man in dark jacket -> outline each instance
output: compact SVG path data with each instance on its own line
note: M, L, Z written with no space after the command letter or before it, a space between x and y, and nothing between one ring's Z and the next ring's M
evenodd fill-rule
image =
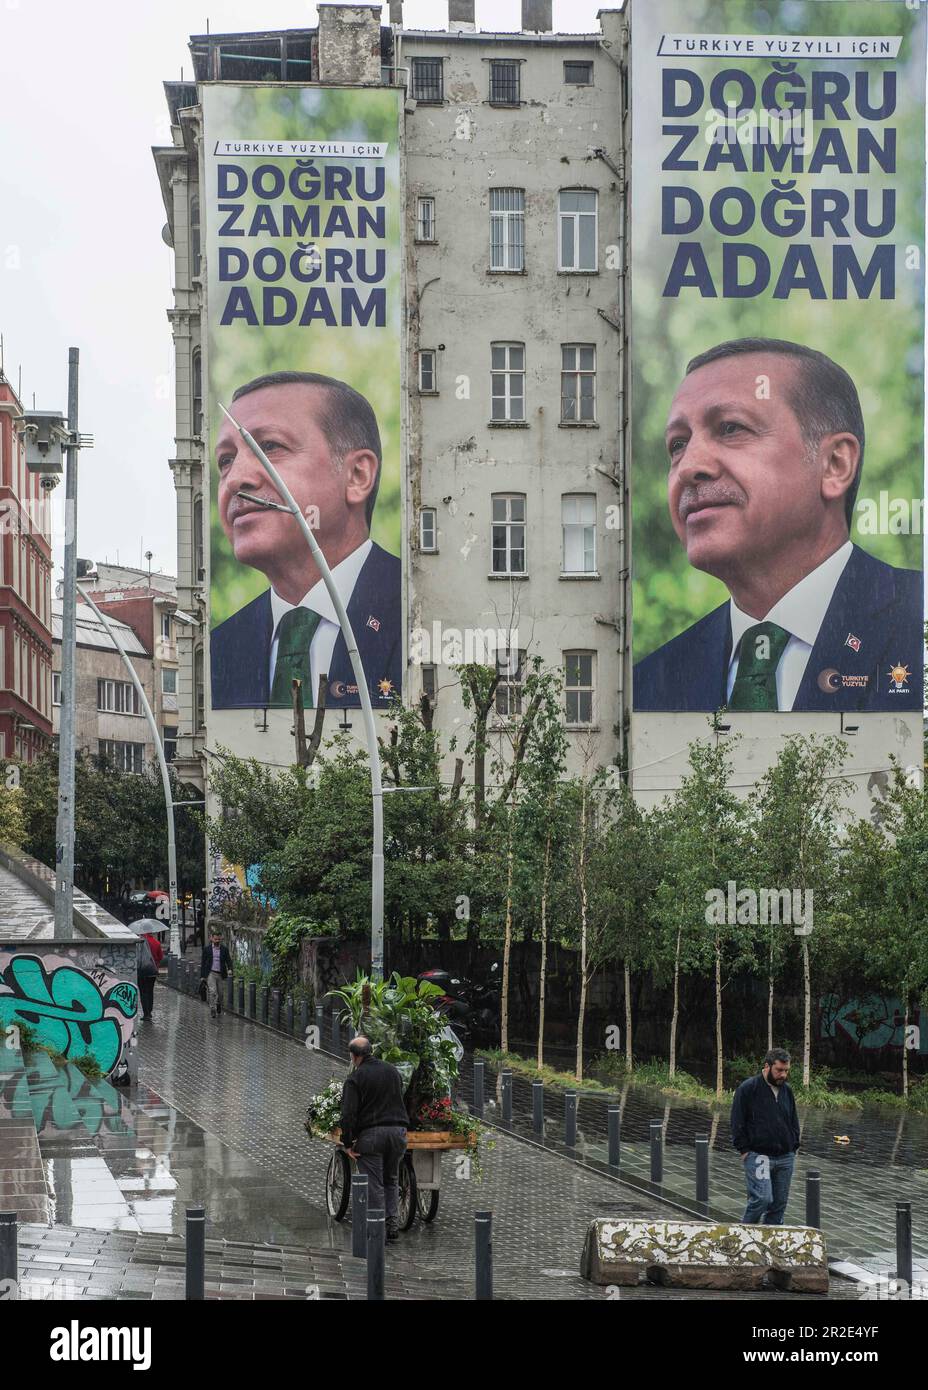
M353 1069L343 1086L341 1112L341 1143L352 1157L357 1158L359 1169L368 1177L368 1210L385 1210L386 1235L388 1240L398 1239L398 1191L399 1167L405 1155L407 1117L400 1074L395 1067L373 1056L369 1039L360 1034L348 1045Z
M200 980L206 981L207 997L210 1007L211 1018L222 1012L222 998L220 985L232 971L232 961L228 950L221 942L221 932L217 929L212 929L210 935L210 941L203 949L201 959Z
M744 1166L748 1199L743 1221L752 1224L782 1224L788 1199L796 1152L800 1143L800 1128L793 1094L787 1082L790 1066L790 1054L776 1047L766 1054L761 1073L744 1081L737 1089L732 1106L730 1123L733 1146L740 1155Z

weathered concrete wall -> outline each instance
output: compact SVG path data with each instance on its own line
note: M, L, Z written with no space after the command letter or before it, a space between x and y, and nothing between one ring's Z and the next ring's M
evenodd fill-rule
M380 29L381 5L339 5L320 5L318 16L319 81L323 83L342 84L379 83L381 70Z

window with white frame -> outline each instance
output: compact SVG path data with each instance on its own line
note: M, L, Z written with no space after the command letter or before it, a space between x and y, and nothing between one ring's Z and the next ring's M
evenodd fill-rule
M419 514L419 538L420 550L424 552L437 552L437 510L432 507L422 507Z
M496 666L499 679L495 693L495 708L497 715L505 719L521 715L522 711L522 697L526 658L526 650L519 649L518 651L506 650L498 652Z
M204 651L201 644L195 649L194 658L194 693L195 715L195 729L199 732L205 725L205 692L204 669Z
M423 242L434 242L436 238L435 205L435 198L431 196L424 196L417 199L417 212L416 239Z
M411 58L411 97L418 102L427 103L441 103L443 99L443 62L441 58L425 57Z
M525 199L524 190L519 188L498 188L490 190L490 269L496 271L523 271L525 267Z
M162 670L162 693L167 694L176 695L177 691L177 678L178 674L177 669L164 667Z
M172 640L173 633L172 620L172 615L170 611L162 611L161 616L161 638L168 641Z
M203 507L203 501L201 496L197 496L194 501L193 508L193 551L195 572L194 577L195 582L201 580L205 576L204 560Z
M596 414L596 347L591 344L563 344L562 349L561 394L561 420L568 423L595 422Z
M144 769L144 744L117 740L106 740L100 739L98 743L99 758L110 762L119 772L141 774Z
M562 496L562 574L593 574L596 570L596 499L594 494L567 494Z
M106 712L139 714L140 708L138 694L131 682L98 678L98 710Z
M198 348L193 351L192 358L192 394L191 398L192 410L192 432L194 436L200 436L202 432L203 418L202 358L201 350Z
M436 350L431 349L419 350L418 357L418 389L421 394L437 394L437 355Z
M559 194L559 253L558 268L562 271L595 271L597 267L597 192L589 190L561 190Z
M163 739L163 747L165 759L168 763L174 762L177 754L177 746L176 729L170 735L166 729Z
M523 494L499 494L492 497L492 573L497 574L521 574L525 573L526 500Z
M594 653L587 651L569 651L564 653L565 673L565 711L567 724L573 726L591 725L593 721L594 671Z
M507 421L520 422L525 420L525 346L521 343L493 343L491 347L491 421Z

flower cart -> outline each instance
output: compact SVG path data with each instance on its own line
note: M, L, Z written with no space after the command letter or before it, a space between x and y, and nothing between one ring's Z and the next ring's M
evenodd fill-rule
M442 1154L451 1150L477 1150L480 1128L476 1120L453 1111L451 1097L463 1049L432 1006L431 999L442 995L438 987L394 974L388 982L371 981L360 974L354 984L335 992L346 1004L345 1018L356 1032L369 1036L375 1055L397 1067L406 1086L404 1099L411 1122L407 1129L407 1150L399 1171L399 1224L402 1230L410 1229L418 1217L429 1224L438 1212ZM326 1208L334 1220L342 1221L348 1212L353 1161L341 1145L339 1125L342 1082L335 1077L310 1103L305 1127L310 1136L334 1144L325 1179Z

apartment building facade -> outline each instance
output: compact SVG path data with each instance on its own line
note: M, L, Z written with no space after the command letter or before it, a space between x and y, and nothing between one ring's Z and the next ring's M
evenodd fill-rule
M571 766L621 761L626 741L627 643L624 636L626 495L621 449L625 361L622 225L624 204L622 16L605 10L596 35L554 35L549 4L524 4L521 34L477 33L472 4L455 2L444 32L404 30L400 5L390 5L390 27L380 25L380 6L322 5L317 29L191 37L196 82L253 80L401 86L405 105L401 142L405 228L405 391L404 499L405 691L410 703L429 696L436 728L453 735L466 716L453 666L489 633L502 635L501 676L492 722L502 735L521 710L521 681L533 656L562 673ZM178 773L203 786L207 750L219 744L275 764L292 756L292 718L286 710L212 711L209 701L209 442L204 433L205 286L201 207L202 121L197 84L165 83L173 144L153 151L167 217L163 237L173 250L175 300L169 309L176 359L176 454L172 460L178 519L177 605L196 622L178 630Z
M37 474L27 469L22 434L22 406L17 394L0 369L0 756L32 762L48 745L52 735L51 526L47 492L42 489Z

